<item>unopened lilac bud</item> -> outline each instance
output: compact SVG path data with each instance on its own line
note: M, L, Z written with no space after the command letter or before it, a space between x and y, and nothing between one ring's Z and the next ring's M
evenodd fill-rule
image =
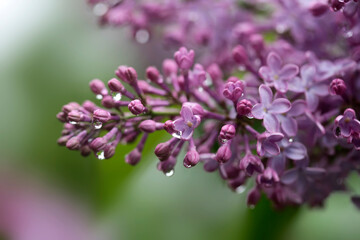
M139 126L139 129L144 132L148 133L152 133L152 132L156 131L156 122L152 120L146 120L142 122L141 122Z
M121 92L125 90L125 88L121 82L115 78L112 79L108 81L108 86L111 91L116 92Z
M78 103L74 102L71 102L67 104L62 107L62 111L66 114L67 114L73 110L76 110L80 108L80 105Z
M134 150L129 153L129 154L125 156L125 162L129 164L134 166L135 165L141 160L141 153L136 147Z
M75 136L71 138L66 142L66 147L71 150L78 150L80 147L80 139L76 136Z
M137 80L137 73L135 69L131 67L128 67L125 71L125 75L126 81L130 84L132 84L136 82Z
M91 150L89 146L90 145L85 145L80 148L81 155L85 157L90 155L91 154Z
M92 102L88 100L86 100L82 105L84 109L90 112L94 112L97 108L98 110L98 108L95 103Z
M212 159L208 159L210 160L205 161L203 167L205 171L209 172L213 172L217 170L219 166L219 164L216 160Z
M102 137L97 137L99 138L95 138L90 144L90 148L96 152L97 152L104 149L107 143L106 139L105 139Z
M233 59L239 64L246 64L248 61L248 56L246 51L244 47L240 45L239 45L235 47L232 52Z
M72 136L73 135L64 135L66 136L61 136L57 141L57 143L61 146L65 146L67 142Z
M270 187L275 183L280 181L279 177L276 171L273 169L269 167L265 169L265 170L262 174L258 175L257 179L256 179L258 184L262 184L266 187Z
M231 148L230 150L229 144L223 144L218 150L216 154L215 159L220 163L224 163L230 160L230 159L232 155Z
M174 168L176 163L176 158L175 158L171 156L166 161L162 161L158 163L157 168L158 170L163 172L166 176L172 176L174 172Z
M170 134L172 134L176 132L175 130L175 126L173 122L174 121L168 120L164 123L164 130L168 132Z
M172 146L168 143L170 142L163 142L165 143L161 143L156 146L155 151L154 151L156 156L158 157L160 161L164 161L164 160L168 159L171 154Z
M114 144L107 144L104 149L104 155L105 159L108 159L112 157L115 153L115 151L116 147L114 146L112 145Z
M246 22L244 23L240 23L235 26L233 31L237 38L241 40L243 40L247 38L253 34L254 34L256 30L254 25L251 23Z
M347 88L344 81L343 80L338 78L339 79L334 79L330 84L330 93L334 95L342 95L346 92Z
M144 106L141 102L140 100L136 99L132 101L131 101L128 106L129 111L135 115L138 115L144 112L146 108Z
M211 79L215 80L222 79L223 75L223 74L220 68L217 64L211 64L207 69L206 71L208 72L211 78Z
M175 52L174 57L175 60L178 66L183 70L189 70L193 64L194 62L194 60L195 54L193 50L188 51L185 47L182 47L178 50L180 51Z
M121 65L121 67L120 65L116 71L115 70L115 75L122 80L126 82L125 72L127 68L127 66Z
M244 82L237 79L231 78L232 79L228 80L223 91L223 95L228 99L235 102L243 95L245 86Z
M106 95L108 92L106 88L104 83L102 81L98 79L95 79L91 81L89 85L90 85L90 89L91 89L93 93L102 95Z
M59 112L56 116L57 119L62 122L66 122L67 121L66 116L67 115L63 112Z
M247 205L251 208L253 208L259 201L261 197L261 195L260 190L256 187L252 188L248 194L247 199Z
M163 72L165 76L170 76L172 74L176 74L178 70L178 68L177 64L174 60L170 59L165 59L163 62L162 69L163 67Z
M146 69L146 75L149 80L155 83L158 83L159 81L160 74L158 70L154 67L151 66Z
M243 99L237 103L236 110L239 115L246 115L250 114L251 111L253 106L251 102L250 101L246 99Z
M235 126L231 124L227 124L225 125L221 128L220 134L220 138L224 140L229 140L234 138L236 131Z
M72 110L72 111L68 113L67 119L72 122L78 122L82 121L82 115L84 115L80 112L76 110Z
M326 3L318 2L316 2L309 7L309 11L311 12L313 16L320 16L324 14L329 8L328 4Z
M102 104L105 108L109 108L109 109L114 107L115 105L114 100L110 95L108 95L104 97L103 98L101 102Z
M183 164L184 164L185 167L188 168L195 166L200 160L200 158L199 153L195 150L197 149L193 148L186 153Z
M246 181L246 176L243 172L239 172L238 176L235 178L229 179L228 182L228 187L234 191L240 193L242 193L245 189L244 185Z
M259 52L263 50L265 45L263 36L260 34L253 34L249 39L249 41L251 45L255 50Z
M98 109L94 111L93 115L93 119L94 121L98 121L104 123L110 120L111 118L111 114L107 111L102 109Z

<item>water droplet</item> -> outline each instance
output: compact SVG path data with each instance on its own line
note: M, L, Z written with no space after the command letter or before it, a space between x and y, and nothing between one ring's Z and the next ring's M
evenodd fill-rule
M353 32L352 31L348 31L345 35L346 38L351 38L353 36Z
M226 139L221 139L221 143L225 144L226 143L229 141Z
M94 128L97 129L101 129L102 127L102 122L98 121L97 121L93 123Z
M75 121L69 121L70 124L75 125L79 123Z
M97 94L96 97L96 99L101 100L102 100L103 96L101 94Z
M210 74L207 73L206 78L206 80L202 83L206 86L211 86L212 84L212 80Z
M100 160L104 160L105 159L104 152L105 151L100 151L96 153L97 158Z
M288 142L289 141L291 143L295 140L293 138L289 138Z
M100 3L96 4L93 8L93 13L97 16L103 16L108 10L108 6L106 4L102 3Z
M198 90L199 92L203 92L205 90L201 87L199 87Z
M281 24L277 24L275 28L276 31L281 34L285 32L287 27L286 26L285 24L279 23Z
M254 118L251 113L247 115L246 115L248 119L253 119Z
M122 97L121 93L117 92L113 92L112 95L114 101L120 101Z
M181 131L177 132L176 132L171 135L176 138L181 139L182 133Z
M165 173L165 176L170 177L174 175L174 170L173 169Z
M88 141L88 143L91 143L93 140L93 138L89 138Z
M241 96L242 98L244 95L244 93L242 93Z
M236 193L240 194L244 192L246 189L246 187L242 185L238 187L237 187L235 191L236 191Z
M251 210L255 209L255 205L249 205L249 207Z
M150 35L148 31L144 29L142 29L138 30L135 34L135 38L138 43L143 44L147 43L149 41L150 37Z

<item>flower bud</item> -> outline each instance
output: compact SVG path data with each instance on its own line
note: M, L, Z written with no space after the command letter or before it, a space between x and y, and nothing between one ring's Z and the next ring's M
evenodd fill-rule
M212 159L207 159L209 160L205 161L203 167L205 171L209 172L213 172L217 170L219 166L219 164L216 160Z
M61 146L65 146L67 142L72 136L73 135L63 135L65 136L61 136L57 141L57 143Z
M248 61L248 56L246 51L244 47L240 45L239 45L235 47L232 52L233 59L239 64L245 65Z
M220 138L224 140L229 140L233 138L234 138L236 131L235 127L233 127L235 126L231 124L228 124L224 125L221 129L220 134Z
M163 72L165 76L170 76L172 74L176 74L178 70L178 68L177 64L174 60L170 59L165 59L163 62L162 69L163 67Z
M252 103L248 100L247 99L243 99L237 103L236 110L239 115L246 115L250 114L251 111L253 106L252 107Z
M80 148L81 155L85 157L90 155L91 154L91 150L89 146L90 145L85 145Z
M125 156L125 162L129 164L134 166L135 165L141 160L141 155L140 151L136 148L134 150L129 153L129 154Z
M89 145L91 149L95 152L97 152L104 149L107 143L106 139L105 139L102 137L97 137L99 138L95 138Z
M74 102L71 102L67 104L62 107L62 111L66 114L67 114L73 110L76 110L80 108L80 105L78 103Z
M199 153L195 150L197 149L193 148L186 153L183 164L184 164L185 167L188 168L195 166L200 160L200 158Z
M95 103L92 102L88 100L86 100L82 105L84 109L90 112L94 112L97 108L98 110L98 108Z
M251 45L257 52L261 52L264 48L265 45L263 36L260 34L254 34L250 37L249 41Z
M78 150L80 147L80 139L76 136L71 138L66 142L66 147L71 150Z
M175 130L175 126L173 122L174 121L168 120L164 123L164 127L165 131L166 131L170 134L172 134L176 132Z
M262 174L258 175L257 180L257 182L259 185L262 184L266 187L271 187L275 182L279 182L279 177L275 170L272 170L274 169L268 167Z
M104 83L100 80L99 79L95 79L91 81L89 85L90 85L90 88L93 93L102 95L106 95L108 92L106 88Z
M243 94L245 86L244 82L237 79L232 78L228 80L223 91L223 95L230 100L236 102Z
M115 151L116 147L112 144L107 144L104 149L104 155L105 159L108 159L112 157L115 153Z
M128 106L128 108L132 114L133 113L134 115L138 115L144 112L145 111L145 107L144 106L141 102L140 100L136 99L132 101L131 101Z
M260 200L261 196L260 190L256 187L252 188L248 194L247 199L247 205L251 208L255 206L258 202Z
M169 173L173 173L176 162L176 158L175 158L171 156L166 161L162 161L158 163L157 168L158 170L163 172L165 175L170 174L167 176L171 176L172 175Z
M207 71L209 74L211 78L211 79L215 80L220 79L222 79L223 75L223 74L220 68L217 64L211 64L207 69Z
M109 109L114 107L115 105L113 98L110 95L106 95L108 96L103 97L101 104L102 102L102 104L105 108L109 108Z
M164 161L164 160L168 159L171 154L172 147L169 143L169 141L167 142L161 143L156 146L155 151L154 151L156 156L158 157L160 161Z
M137 80L137 73L135 69L131 67L128 67L125 72L125 77L126 81L130 84L135 83Z
M248 174L246 175L252 176L254 172L255 171L259 173L261 173L264 171L264 167L260 159L260 158L257 157L251 154L246 154L241 160L239 165L240 169L245 171Z
M67 122L66 115L64 112L59 112L56 116L57 119L62 122Z
M159 81L160 74L158 70L154 67L151 66L146 69L146 75L149 80L155 83L158 83Z
M229 144L223 144L218 150L216 154L215 159L220 163L224 163L230 160L230 159L232 155L231 148L230 150Z
M152 120L146 120L142 122L141 122L139 126L140 130L147 133L151 133L155 131L156 131L156 122Z
M93 119L94 121L98 121L104 123L110 120L111 118L111 114L107 111L102 109L98 109L94 111L93 115Z
M329 8L328 4L320 2L316 2L309 7L309 11L311 12L313 16L320 16L324 14Z
M68 121L78 122L82 121L83 118L82 117L83 114L77 110L71 110L73 111L69 112L67 117Z
M193 64L194 62L194 60L195 54L193 50L188 51L185 47L182 47L178 50L180 51L175 52L174 57L175 60L178 66L183 70L189 70Z
M112 78L112 79L108 81L108 86L111 91L116 92L121 92L125 90L125 88L121 82L115 78Z
M346 92L347 88L344 81L341 79L338 78L333 80L332 81L330 84L330 93L334 95L342 95Z

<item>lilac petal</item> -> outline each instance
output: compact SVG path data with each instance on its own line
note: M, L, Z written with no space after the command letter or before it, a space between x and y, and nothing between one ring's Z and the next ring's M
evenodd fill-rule
M260 103L257 104L253 107L251 112L254 118L259 119L263 119L264 117L264 108L262 104Z
M290 80L289 79L288 85L288 89L294 92L300 93L305 92L305 88L304 83L302 79L298 77L296 77L294 78Z
M257 141L257 146L256 144L257 149L257 153L259 156L263 156L265 153L264 149L262 145L262 142L261 141Z
M299 67L293 64L286 64L281 70L279 74L280 77L288 80L294 78L299 72Z
M307 106L305 101L300 99L293 102L291 108L287 114L289 116L295 117L300 115L304 113L306 109Z
M282 61L279 55L274 52L272 52L268 55L267 60L267 64L270 68L271 69L275 72L279 72L281 68L282 64Z
M291 107L291 103L287 99L283 98L278 98L277 100L276 98L268 109L268 111L269 113L278 114L284 113L288 111Z
M193 117L193 113L191 109L191 107L187 106L183 106L180 113L182 117L185 121L191 121L192 117Z
M347 118L351 119L355 119L356 115L354 110L350 108L349 108L345 110L344 113L344 117Z
M271 83L273 81L271 71L269 68L270 67L265 66L261 66L263 67L260 67L259 72L260 76L266 81L264 82Z
M341 131L341 135L344 137L349 137L351 133L351 131L350 124L346 123L344 119L344 118L339 122L339 126Z
M321 123L317 121L316 123L315 121L317 129L322 133L320 134L323 134L324 135L326 131L324 127Z
M277 118L274 115L270 114L265 114L264 117L263 124L267 131L272 132L278 132L279 128L279 122Z
M189 140L192 136L193 132L193 128L187 127L185 127L185 128L181 135L181 139L184 140Z
M261 103L266 107L270 105L272 101L273 97L273 94L271 89L267 86L263 84L259 86L259 92Z
M285 117L281 119L281 127L284 132L287 136L291 137L295 136L298 130L298 127L297 122L294 118L290 117Z
M284 155L285 154L280 154L276 156L269 159L268 167L270 167L275 170L278 174L280 174L285 170L286 166L286 159Z
M302 66L300 71L301 73L301 77L306 85L308 85L312 83L316 74L316 70L314 66L310 65L306 65Z
M315 111L318 105L319 101L318 96L311 92L307 92L306 91L305 96L307 103L307 105L308 107L311 112Z
M273 142L277 142L281 141L284 137L284 135L280 133L273 133L269 136L268 136L267 140Z
M176 119L173 123L174 123L174 129L177 131L183 131L183 129L184 129L186 125L185 126L185 122L182 118L178 118L180 119Z
M307 152L306 148L302 143L298 142L293 142L289 147L285 148L284 152L287 158L294 160L300 160L304 159L307 154Z
M269 141L264 141L263 145L263 149L268 153L274 156L278 155L280 153L280 149L278 145L276 143Z
M199 126L201 122L201 117L197 115L194 115L192 122L193 124L193 128L195 128Z
M352 120L349 124L352 130L358 133L360 132L360 121L356 119Z
M286 80L282 78L279 79L275 81L274 82L274 87L280 92L285 93L288 89L288 85L287 80Z
M319 96L325 96L329 95L329 89L328 85L322 84L317 84L319 85L315 85L311 87L310 91L315 94Z
M288 170L285 172L284 173L281 177L281 182L286 185L289 185L293 183L297 180L299 174L299 170L297 168L293 168L293 169Z

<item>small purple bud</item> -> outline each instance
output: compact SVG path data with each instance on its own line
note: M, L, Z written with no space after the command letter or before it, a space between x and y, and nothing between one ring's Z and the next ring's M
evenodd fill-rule
M158 163L157 168L158 170L163 172L166 176L172 176L174 172L174 168L176 163L176 158L175 158L171 156L166 161L162 161Z
M247 116L246 115L250 114L251 111L253 106L252 107L252 103L249 100L245 99L243 99L237 103L236 110L238 114L242 116L243 115Z
M145 107L144 106L141 102L140 100L136 99L132 101L131 101L128 106L128 108L132 114L133 113L134 115L138 115L144 112L145 111Z
M183 163L186 168L189 168L195 166L200 161L200 157L198 152L197 152L195 148L193 148L187 152L185 156L184 161Z
M155 83L159 83L160 74L158 70L154 67L151 66L146 69L146 75L149 80Z
M66 147L71 150L78 150L80 147L80 139L76 136L75 136L71 138L66 142Z
M223 74L220 68L217 64L211 64L207 69L207 71L209 74L211 78L211 79L215 80L220 79L222 79L223 75Z
M71 102L67 104L62 107L62 111L66 114L67 114L73 110L76 110L80 108L80 105L78 103L74 102Z
M152 120L146 120L142 122L141 122L139 126L140 130L147 133L151 133L155 131L156 131L156 122Z
M95 152L97 152L104 149L107 143L107 141L102 137L97 137L99 138L95 138L90 144L90 148Z
M102 95L106 95L108 92L106 88L104 83L102 81L98 79L95 79L91 81L89 85L90 85L90 89L91 89L93 93Z
M119 78L124 81L126 81L125 72L127 68L127 66L121 65L121 67L120 65L116 71L115 70L115 75Z
M104 123L110 120L111 118L111 114L107 111L102 109L98 109L94 111L93 115L93 119L94 121L98 121Z
M311 15L318 17L316 16L320 16L322 15L326 12L327 12L329 8L328 4L320 2L316 2L310 6L309 9L309 11L313 14Z
M205 171L209 172L213 172L217 170L219 166L219 164L216 160L210 159L206 161L205 160L203 167Z
M89 146L90 145L85 145L80 148L81 155L85 157L90 155L91 154L91 150Z
M129 164L134 166L135 165L141 160L141 155L140 151L136 148L134 150L129 153L129 154L125 156L125 162Z
M260 34L253 34L249 39L249 41L251 45L257 52L261 52L264 48L265 45L263 36Z
M101 104L102 102L102 104L105 108L109 108L109 109L114 107L115 104L113 99L110 95L106 95L108 96L103 97Z
M108 86L111 91L116 92L121 92L125 90L125 88L121 82L115 78L112 79L108 81Z
M178 70L178 68L177 64L174 60L170 59L165 59L163 62L162 69L163 67L163 72L165 76L170 76L172 74L176 74Z
M248 61L248 56L246 51L244 47L240 45L239 45L235 47L232 52L233 59L239 64L245 65Z
M76 110L72 110L72 111L68 113L67 119L70 121L76 122L80 122L82 119L82 113Z
M64 112L59 112L56 116L57 119L62 122L67 122L66 115Z
M258 175L257 179L257 183L259 184L263 184L266 187L270 187L275 183L280 181L279 177L275 170L269 167L265 169L265 170L262 174Z
M125 76L126 80L129 84L135 83L137 80L137 73L135 69L131 67L128 67L125 72Z
M92 102L88 100L86 100L82 105L84 109L90 112L94 112L97 108L98 110L98 108L95 103Z
M223 95L230 100L234 102L236 102L243 94L245 86L243 81L241 81L234 77L231 77L227 82L223 91Z
M176 132L174 123L172 122L174 121L168 120L164 123L164 127L165 131L166 131L170 134L172 134Z
M347 88L344 81L341 79L338 78L333 80L332 81L330 84L330 93L334 95L342 95L346 92Z
M241 170L244 170L247 174L248 176L252 176L254 172L262 173L264 171L264 167L261 161L261 159L254 155L250 153L248 153L241 159L240 164L239 166Z
M261 197L261 195L260 190L256 187L252 188L248 194L247 199L247 203L248 207L253 208L259 201Z
M116 147L111 144L107 144L104 149L104 155L105 159L108 159L114 156Z
M218 150L216 154L215 159L220 163L224 163L230 160L230 159L232 155L231 148L230 150L229 144L223 144Z
M66 146L67 141L73 136L71 135L64 135L66 136L61 136L57 141L57 143L61 146Z
M231 124L228 124L224 125L221 129L220 134L220 138L225 140L229 140L234 138L236 131L235 127L233 127L235 126Z
M155 155L160 159L158 160L163 161L167 159L168 159L171 154L172 147L171 144L170 145L168 140L167 142L161 143L156 146L155 151Z
M193 50L188 51L185 47L181 47L174 55L174 58L178 66L183 70L189 70L193 64L194 62L194 60L195 54Z

